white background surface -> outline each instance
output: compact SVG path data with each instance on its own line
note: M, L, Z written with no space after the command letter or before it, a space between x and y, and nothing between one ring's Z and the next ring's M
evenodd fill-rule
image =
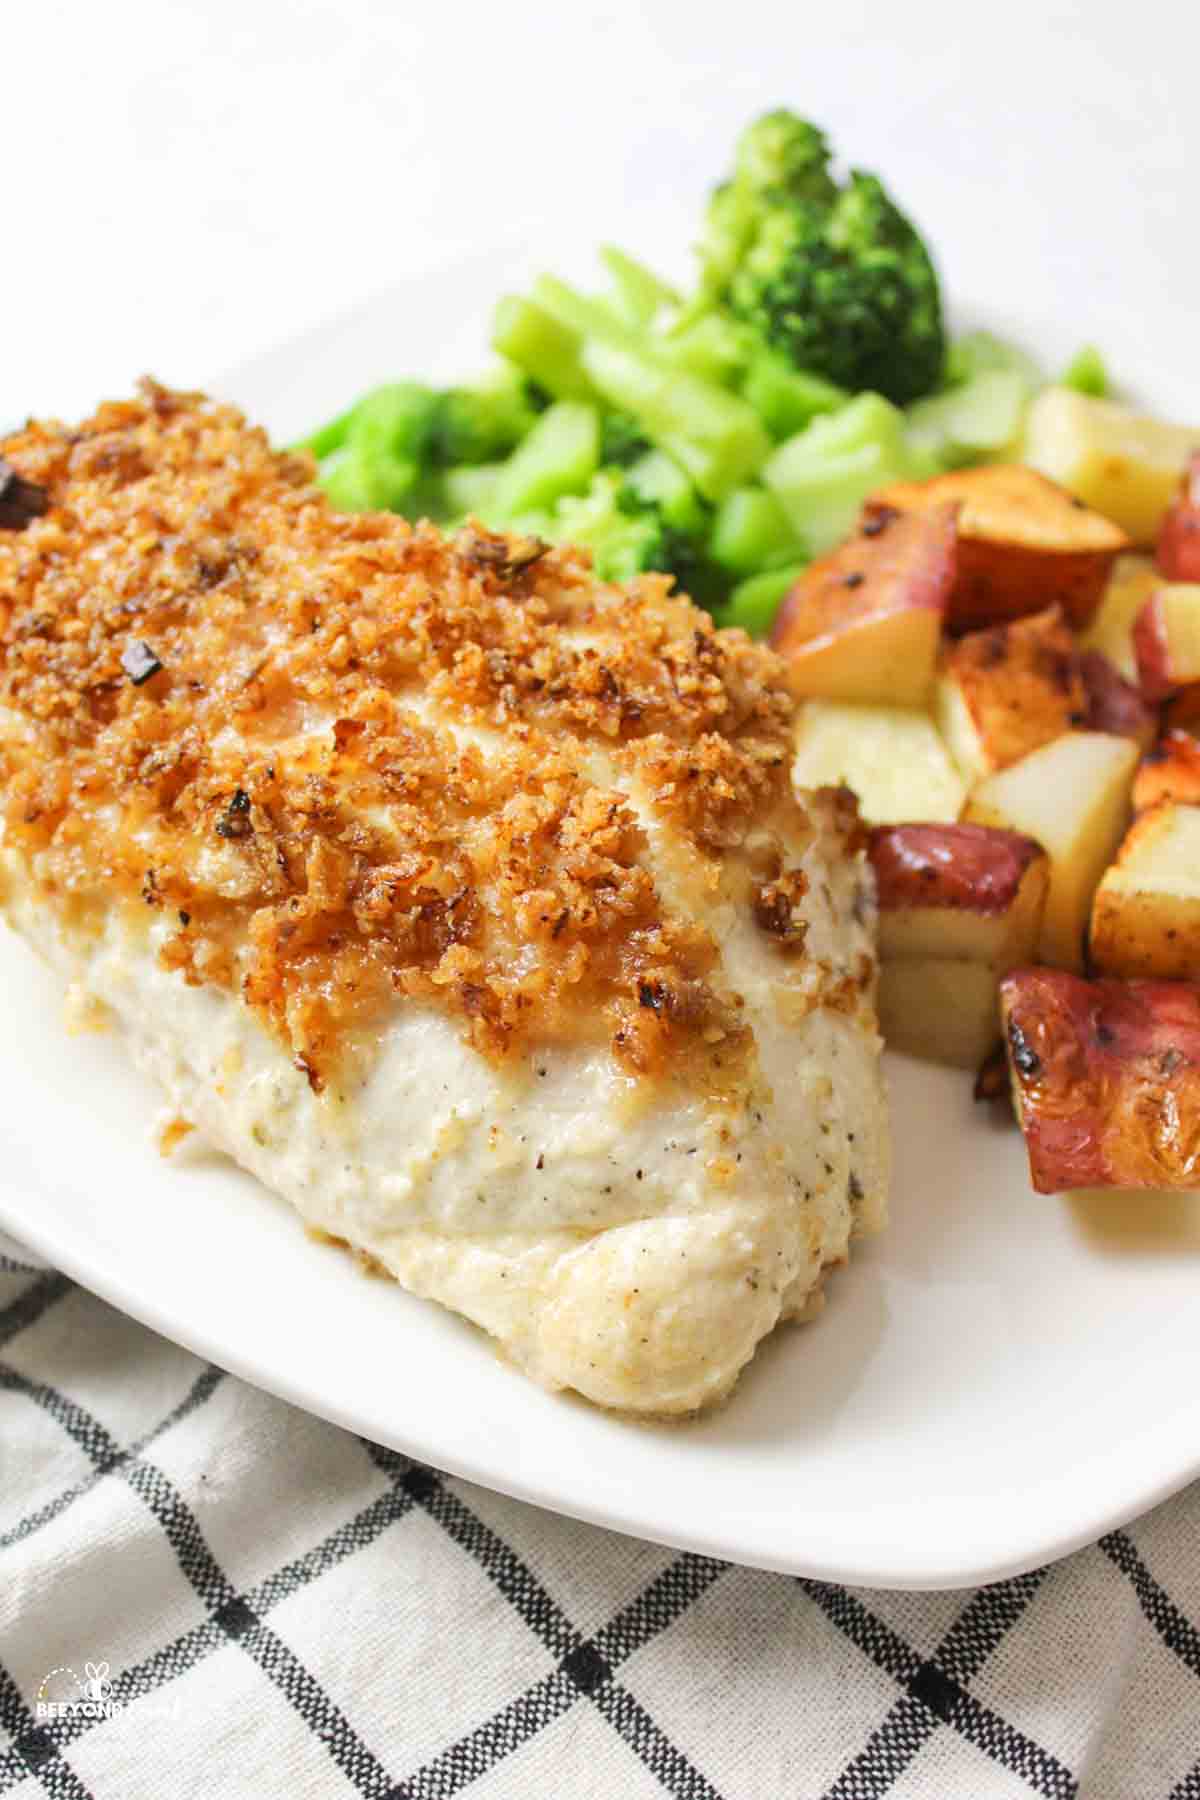
M1096 338L1133 372L1164 318L1195 311L1200 269L1196 176L1200 163L1200 16L1192 1L932 0L840 0L596 6L311 0L9 0L0 41L0 106L4 167L0 273L0 416L79 411L147 369L182 385L204 382L217 370L464 246L544 240L549 260L559 232L650 248L639 225L678 211L686 229L742 121L760 106L789 102L824 121L849 157L882 170L939 248L949 289L994 294L997 316L1043 318L1061 289L1089 298L1076 335ZM1196 370L1182 377L1199 400Z
M968 310L1061 351L1089 337L1160 407L1200 420L1200 357L1193 353L1200 258L1194 173L1200 165L1199 30L1179 6L946 6L838 4L836 27L758 4L705 15L698 8L416 11L222 3L5 9L0 74L5 157L0 411L78 413L146 370L187 385L249 358L244 392L283 431L333 399L319 388L424 369L486 309L511 258L480 249L518 244L555 264L559 245L614 237L645 254L684 238L740 124L758 108L787 102L821 119L855 161L881 170L940 250L948 287ZM144 1139L143 1093L95 1041L64 1044L44 978L6 944L1 984L27 1028L0 1050L8 1102L0 1116L5 1218L15 1232L143 1318L290 1397L447 1467L645 1534L775 1566L864 1581L955 1585L1042 1560L1145 1505L1200 1467L1194 1298L1200 1236L1198 1211L1138 1203L1138 1215L1029 1195L1017 1139L995 1142L955 1077L899 1070L900 1165L894 1230L843 1278L822 1324L770 1347L729 1409L688 1433L637 1431L523 1384L455 1322L356 1274L304 1240L293 1220L229 1170L164 1175ZM342 307L409 277L392 314L366 307L355 332L308 336L299 351L254 358ZM391 1373L398 1343L432 1379L400 1395ZM276 1308L261 1305L261 1267L276 1268Z

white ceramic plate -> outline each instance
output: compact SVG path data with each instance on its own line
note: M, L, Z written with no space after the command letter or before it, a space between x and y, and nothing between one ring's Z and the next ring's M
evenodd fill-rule
M1020 1139L973 1109L967 1078L894 1059L891 1074L898 1155L891 1230L835 1278L823 1317L768 1341L724 1410L697 1423L664 1427L625 1423L573 1399L544 1394L506 1366L472 1327L387 1283L362 1277L344 1253L312 1243L287 1207L222 1160L193 1153L164 1164L148 1138L158 1101L106 1038L66 1037L56 985L7 934L0 944L10 1030L0 1048L3 1089L1 1223L72 1276L159 1331L302 1407L472 1480L606 1526L746 1563L862 1584L932 1588L996 1579L1066 1552L1147 1507L1200 1471L1200 1341L1195 1324L1200 1202L1152 1197L1037 1198L1029 1191ZM489 300L521 272L522 258L476 257L264 356L219 384L283 438L299 432L372 381L413 371L452 374L478 364ZM1026 317L1027 337L1057 354L1064 345L1053 319Z

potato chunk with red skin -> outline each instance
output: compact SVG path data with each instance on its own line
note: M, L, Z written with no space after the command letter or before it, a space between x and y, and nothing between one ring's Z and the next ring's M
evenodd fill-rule
M956 471L924 481L896 483L871 496L864 515L868 519L897 511L907 514L952 502L960 505L956 577L948 606L948 628L957 632L999 623L1059 604L1075 628L1086 624L1098 606L1117 554L1130 548L1129 538L1118 526L1083 505L1055 482L1024 465L995 465Z
M1156 745L1145 753L1135 775L1132 795L1134 810L1139 813L1166 800L1187 805L1200 806L1200 740L1189 731L1174 727L1165 733Z
M1138 669L1132 634L1137 615L1162 582L1162 574L1151 557L1143 554L1123 554L1116 559L1098 608L1080 639L1080 649L1101 651L1126 680L1136 684Z
M1158 716L1156 709L1146 701L1138 689L1121 674L1105 653L1094 648L1080 652L1079 669L1086 697L1085 726L1088 730L1132 738L1148 751L1157 732Z
M1134 622L1133 637L1141 691L1149 701L1161 702L1180 689L1200 684L1200 583L1175 583L1162 585L1144 605Z
M882 957L952 957L1007 966L1033 955L1049 871L1047 854L1034 839L1011 831L972 824L909 824L878 827L869 833L868 852L876 877L880 925L880 948Z
M1000 1003L1014 1099L1026 1144L1033 1188L1040 1194L1095 1187L1189 1189L1200 1186L1200 987L1190 982L1085 980L1059 969L1025 968L1007 974L1000 984Z
M861 533L807 568L784 599L771 634L771 645L789 662L791 686L800 697L910 705L921 705L931 685L947 600L954 583L957 507L949 503L915 516L870 521Z
M1200 731L1200 684L1194 684L1181 690L1168 701L1162 712L1163 723L1169 730L1180 729L1195 733Z
M1038 948L1039 959L1057 967L1082 970L1084 939L1094 893L1120 842L1129 818L1129 793L1138 756L1135 742L1103 733L1075 731L1063 735L978 785L967 802L966 817L972 822L1006 829L1033 837L1047 851L1052 865Z
M1179 495L1168 511L1162 525L1157 548L1157 559L1160 570L1173 582L1200 582L1200 450L1192 454Z
M879 900L881 970L878 1003L882 1033L890 1046L925 1059L974 1070L998 1040L997 978L1007 969L1032 957L1036 948L1049 876L1049 861L1039 844L1016 833L972 825L915 823L875 829L868 840Z
M936 686L936 717L942 734L969 784L980 781L1086 721L1088 702L1075 639L1057 606L1027 617L967 634L946 646Z

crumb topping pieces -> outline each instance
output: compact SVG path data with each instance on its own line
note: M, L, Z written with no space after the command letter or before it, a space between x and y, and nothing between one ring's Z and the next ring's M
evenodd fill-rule
M43 488L23 478L11 464L0 457L0 530L22 531L33 519L42 515L48 508L48 496Z
M707 1072L734 1065L748 1037L708 928L664 905L630 789L637 787L704 859L730 855L763 823L802 839L805 821L789 787L792 711L778 659L737 632L721 632L657 576L620 588L597 584L580 552L469 528L453 539L391 516L338 516L311 484L308 460L278 453L231 408L145 382L139 399L106 405L79 429L33 423L0 446L0 708L5 834L77 929L88 929L115 900L145 910L160 928L160 957L190 981L238 989L319 1085L345 1035L400 993L453 1012L479 1052L497 1059L542 1042L602 1033L630 1072L649 1073L693 1055ZM745 903L783 953L796 955L795 876L780 868L756 876L747 861Z

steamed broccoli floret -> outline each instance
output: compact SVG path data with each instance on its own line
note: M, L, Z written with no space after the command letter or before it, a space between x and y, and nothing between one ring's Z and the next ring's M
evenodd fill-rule
M592 551L594 569L601 580L624 581L644 573L659 572L673 575L677 589L701 600L712 591L713 578L699 537L668 520L660 503L646 497L619 469L601 468L585 495L563 497L556 507L551 537L580 545Z
M476 385L451 387L438 394L429 448L432 462L439 467L480 464L496 460L510 453L533 426L539 409L525 377L515 369L503 366Z
M852 391L873 390L902 405L934 389L942 375L946 342L936 273L922 239L873 176L855 170L840 187L831 174L829 145L820 130L782 110L759 119L742 135L732 178L712 195L704 251L706 293L752 326L793 364Z
M336 509L347 511L393 510L414 517L435 515L440 503L436 478L429 464L429 450L438 408L438 396L433 389L414 381L385 383L362 397L348 414L309 441L324 449L318 479Z

